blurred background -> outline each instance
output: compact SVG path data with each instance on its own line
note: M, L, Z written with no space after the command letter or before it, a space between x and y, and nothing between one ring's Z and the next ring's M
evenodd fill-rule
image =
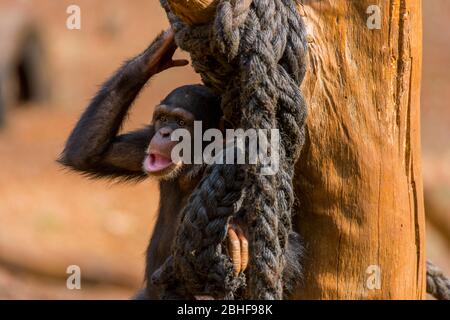
M63 0L0 0L0 299L129 299L143 283L144 254L153 225L158 203L158 190L155 183L148 181L135 185L116 185L101 181L90 181L62 169L55 162L70 131L84 108L101 83L126 59L142 51L157 34L169 25L158 2L153 0L77 0L76 4L81 7L81 30L66 29L67 8L75 2ZM424 5L424 54L422 112L423 167L425 184L427 223L427 256L450 274L450 75L450 33L446 32L450 15L450 0L425 0ZM126 125L125 130L139 127L150 120L153 106L175 87L189 83L198 83L201 79L187 66L181 69L167 71L157 76L139 98ZM70 265L79 265L82 272L82 290L66 290L66 268ZM186 54L177 53L178 58L187 58Z

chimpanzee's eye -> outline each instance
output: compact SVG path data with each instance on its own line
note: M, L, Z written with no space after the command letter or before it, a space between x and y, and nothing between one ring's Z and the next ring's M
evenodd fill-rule
M162 115L161 115L158 120L163 123L167 122L167 120L166 116Z
M182 127L184 127L186 123L185 122L184 120L178 120L178 125Z

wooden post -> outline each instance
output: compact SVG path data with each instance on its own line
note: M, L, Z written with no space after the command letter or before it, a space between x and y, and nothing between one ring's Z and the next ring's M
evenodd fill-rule
M168 3L173 13L179 17L186 23L190 25L201 24L205 23L211 20L214 14L217 3L217 0L168 0Z
M300 9L308 26L310 43L309 71L302 88L310 109L307 128L307 141L297 166L295 185L299 204L296 226L304 238L306 246L305 275L304 285L298 289L296 299L420 299L425 298L425 226L421 167L420 124L420 92L422 43L421 0L390 0L374 1L379 4L373 8L374 0L303 0ZM190 9L182 3L196 2L205 8L215 4L213 0L192 1L168 0L173 5L177 3L180 17L190 16ZM377 29L377 18L381 19Z

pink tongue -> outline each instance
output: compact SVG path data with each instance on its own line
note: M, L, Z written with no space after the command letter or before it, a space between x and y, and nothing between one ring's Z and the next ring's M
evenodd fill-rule
M147 159L146 163L146 167L147 171L152 172L157 172L165 169L171 165L172 161L169 159L160 155L154 154L150 154Z

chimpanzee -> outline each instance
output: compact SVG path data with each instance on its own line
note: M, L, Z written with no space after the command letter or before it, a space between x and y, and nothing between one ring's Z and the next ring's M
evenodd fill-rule
M144 52L126 63L103 86L94 98L70 135L59 161L63 165L94 178L106 177L127 180L141 180L148 176L158 178L160 187L160 204L157 222L147 252L146 288L138 298L159 299L158 289L151 285L151 276L164 262L170 254L172 242L175 236L180 217L180 213L202 176L204 167L200 165L176 164L171 161L171 151L176 143L171 141L171 134L175 129L184 128L193 133L193 121L202 121L203 130L224 127L220 105L220 99L203 85L192 85L180 87L171 93L156 107L151 124L143 129L122 135L117 134L133 102L150 77L170 68L188 65L188 60L171 60L176 48L173 31L169 29L158 36ZM228 250L236 273L245 272L248 262L248 244L245 234L245 228L234 222L229 226L228 237ZM299 252L298 246L290 246ZM297 256L293 253L292 260L296 260Z

